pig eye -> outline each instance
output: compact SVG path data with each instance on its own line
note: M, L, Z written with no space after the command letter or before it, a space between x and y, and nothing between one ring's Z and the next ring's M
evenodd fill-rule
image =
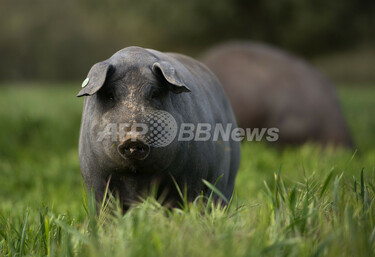
M151 87L149 96L150 96L151 99L160 97L161 96L165 93L166 90L163 90L163 88L159 86L155 87L156 86L152 87Z
M100 89L99 92L98 92L102 99L104 99L109 100L114 98L114 91L112 87L109 86L111 85L106 85Z
M97 94L98 99L102 106L107 109L114 107L114 106L116 103L115 98L116 100L114 88L109 85L106 85L100 89Z

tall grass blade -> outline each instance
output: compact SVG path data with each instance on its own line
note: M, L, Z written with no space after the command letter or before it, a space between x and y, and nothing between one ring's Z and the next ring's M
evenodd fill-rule
M26 232L28 217L29 212L30 211L26 210L22 227L21 240L20 242L19 255L21 257L23 256L24 249L26 238Z
M228 203L229 202L227 198L221 193L222 192L215 187L217 186L215 186L218 181L222 176L221 175L215 183L215 185L212 185L211 183L206 180L202 179L203 183L213 192L223 200L224 200L225 203Z
M332 168L326 178L324 182L320 193L319 198L322 198L323 195L326 190L333 175L333 168Z

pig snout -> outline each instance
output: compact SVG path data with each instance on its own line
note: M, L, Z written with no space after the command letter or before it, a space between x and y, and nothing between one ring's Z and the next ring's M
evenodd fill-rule
M127 159L142 160L143 160L149 155L150 151L150 147L144 140L136 138L131 138L126 140L118 146L118 151L121 155Z

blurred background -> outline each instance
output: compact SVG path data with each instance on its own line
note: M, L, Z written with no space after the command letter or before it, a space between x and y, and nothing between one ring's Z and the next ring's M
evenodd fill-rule
M63 1L53 0L48 1L44 0L2 0L0 11L0 57L0 81L68 81L83 80L92 64L105 59L121 48L134 45L157 49L163 51L174 51L196 56L213 45L229 39L249 39L268 43L304 57L311 61L338 82L370 83L375 80L375 10L374 0L346 0L334 1L282 0L278 1L266 0L217 0L213 2L208 0L170 0L152 1L140 0L136 1L124 0L67 0Z

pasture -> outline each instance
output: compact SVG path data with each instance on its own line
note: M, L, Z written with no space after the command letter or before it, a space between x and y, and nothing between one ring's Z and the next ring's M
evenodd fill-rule
M114 202L103 208L103 212L97 217L92 199L87 195L80 173L78 159L78 137L83 100L75 97L80 88L78 83L57 85L39 84L1 85L0 90L0 256L225 256L370 256L375 254L375 88L367 86L342 85L338 90L344 112L357 148L352 150L325 148L311 144L283 149L272 148L262 143L247 142L242 145L242 159L236 182L234 197L228 209L211 205L203 205L198 201L194 204L185 204L182 209L168 210L150 197L123 216ZM109 214L110 208L115 210Z

